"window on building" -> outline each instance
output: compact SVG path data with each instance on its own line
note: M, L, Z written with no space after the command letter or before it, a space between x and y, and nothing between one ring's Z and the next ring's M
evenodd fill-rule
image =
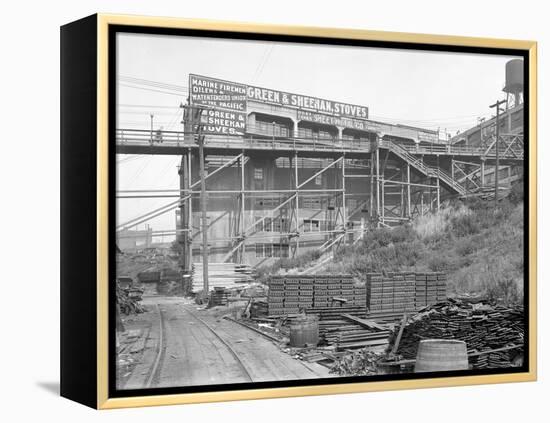
M299 132L300 137L307 138L313 138L313 131L309 128L301 128L300 127Z
M275 217L277 218L273 218L272 223L273 221L273 232L288 232L288 219L280 217Z
M323 175L324 174L320 174L315 177L315 185L319 185L318 186L322 185Z
M317 197L304 197L300 200L302 200L302 207L308 209L321 209L321 199Z
M265 244L264 247L264 257L272 257L273 255L272 250L273 252L272 245L273 244Z
M263 217L259 216L256 216L258 217L255 217L255 221L257 221L256 225L255 227L257 232L262 232L264 227L264 220L259 220Z
M256 243L255 247L256 251L256 258L260 258L264 257L264 245L261 243Z
M264 224L263 229L265 232L271 232L273 231L272 224L272 218L268 217L267 216L264 220Z
M319 131L319 138L322 139L331 139L332 137L332 136L329 132L325 131Z
M305 232L319 232L320 228L320 221L316 219L304 219L303 223L304 231Z
M254 168L254 179L258 180L262 180L263 178L263 169L261 168Z
M289 256L289 245L287 244L281 244L281 258L288 258Z

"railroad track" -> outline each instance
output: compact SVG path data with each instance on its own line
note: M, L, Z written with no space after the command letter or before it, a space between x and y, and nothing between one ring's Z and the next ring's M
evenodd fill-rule
M239 366L242 371L243 375L251 382L253 382L253 379L249 371L234 349L231 346L218 332L202 319L197 316L187 308L183 307L184 310L188 313L196 320L206 327L210 332L217 337L227 349L233 357Z
M156 307L158 311L159 315L159 335L157 347L157 352L156 356L145 383L146 388L150 388L154 386L152 385L157 383L160 376L160 373L164 359L166 347L165 322L163 312L157 303Z
M156 351L156 355L145 382L145 387L149 388L153 388L159 383L166 353L166 323L164 313L158 304L156 305L159 315L159 336ZM225 339L212 327L206 322L188 309L183 306L183 310L191 316L196 321L208 329L225 347L234 359L247 381L254 382L250 372L237 353Z

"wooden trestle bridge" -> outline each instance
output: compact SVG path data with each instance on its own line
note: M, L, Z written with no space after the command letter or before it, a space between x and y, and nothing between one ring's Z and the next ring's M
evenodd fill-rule
M209 199L219 195L231 195L238 199L238 206L231 227L231 236L225 239L224 261L242 262L247 243L266 237L256 230L265 219L284 209L288 211L289 224L276 235L288 238L292 246L290 255L296 255L303 244L313 235L326 234L326 241L319 248L324 251L342 243L357 242L369 227L394 225L440 207L441 202L447 198L468 196L490 184L486 179L495 169L498 148L500 171L507 171L510 179L514 170L521 169L524 159L524 141L522 133L500 134L498 144L495 136L489 137L480 146L462 146L428 143L415 143L379 136L369 140L312 139L285 137L207 135L204 139L204 157L220 157L219 165L205 177L209 179L229 168L237 168L240 174L240 186L236 189L207 190ZM193 246L200 246L199 229L192 227L193 199L200 201L200 182L192 165L199 155L196 135L177 131L155 131L128 129L116 129L116 154L171 155L181 156L180 190L129 190L117 192L117 198L174 198L164 205L127 222L117 222L117 231L125 231L162 214L180 209L181 225L174 231L161 231L153 235L176 235L187 248L185 263L192 263ZM291 184L285 189L250 189L245 181L245 167L248 161L255 158L288 159L288 171L291 175ZM325 195L333 197L333 224L314 233L305 231L300 216L300 198ZM265 216L253 221L245 221L245 200L260 195L279 195L280 199ZM353 195L345 188L348 181L358 178L363 186L363 200L347 210L346 196ZM330 169L340 178L339 182L329 189L312 187L311 181ZM300 179L299 161L304 159L320 159L321 166L314 173ZM366 214L359 223L356 216ZM213 220L208 225L214 225L217 221Z

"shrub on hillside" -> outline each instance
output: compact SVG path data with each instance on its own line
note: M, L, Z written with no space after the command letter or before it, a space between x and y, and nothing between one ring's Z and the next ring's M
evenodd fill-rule
M511 203L515 205L521 202L523 202L524 196L524 182L523 177L522 179L513 184L509 195L508 198Z
M428 262L428 266L431 271L441 272L441 271L445 272L448 271L449 267L449 262L448 258L444 255L435 255L430 258Z
M476 215L471 213L461 215L452 217L451 222L451 227L450 229L453 235L457 237L462 237L475 234L480 231L480 226L477 220Z
M456 245L456 251L458 255L462 256L466 256L471 254L476 251L479 245L478 243L471 238L467 238L463 239L457 240Z
M396 227L390 232L390 236L391 242L395 244L398 243L413 241L416 238L416 234L411 225L403 225Z
M489 283L487 287L487 295L488 299L494 302L508 304L516 304L523 301L523 293L518 284L513 278L508 277L497 280L494 280Z
M368 232L364 238L363 244L368 248L384 247L388 245L392 242L392 229L388 228L379 228Z

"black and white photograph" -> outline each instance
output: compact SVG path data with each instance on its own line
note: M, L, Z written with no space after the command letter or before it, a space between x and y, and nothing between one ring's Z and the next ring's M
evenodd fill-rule
M117 392L170 388L230 389L245 384L314 384L457 375L496 374L523 370L527 360L526 253L527 140L523 139L528 118L524 104L526 56L497 50L407 48L383 43L365 45L211 36L143 33L126 30L115 34L115 126L110 146L115 152L114 272L108 286L117 311L113 316L115 385Z

